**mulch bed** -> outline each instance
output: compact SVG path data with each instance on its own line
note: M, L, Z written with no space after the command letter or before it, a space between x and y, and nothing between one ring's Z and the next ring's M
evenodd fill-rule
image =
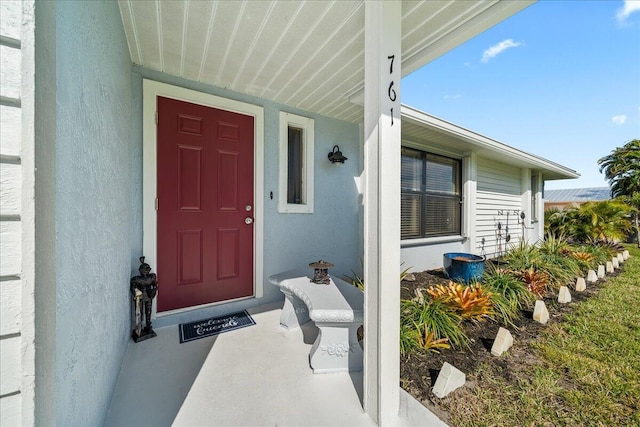
M442 399L437 398L431 391L443 363L447 362L466 374L468 379L477 369L482 362L492 364L499 368L491 370L509 381L514 377L514 373L534 365L541 363L529 348L529 344L539 338L541 331L554 322L561 322L566 315L572 312L576 304L597 294L605 281L600 279L596 284L587 284L587 289L580 294L571 288L572 300L569 304L561 304L557 302L557 297L553 295L543 298L551 317L546 326L532 320L532 312L522 312L523 316L516 324L519 329L509 328L515 342L508 352L510 357L495 357L491 355L490 350L500 325L491 319L480 322L465 321L462 328L469 339L469 349L445 349L437 353L416 352L406 357L401 355L401 386L445 422L449 421L447 409L448 396ZM411 299L415 296L414 289L424 289L441 284L449 283L442 269L414 273L416 281L401 281L401 299ZM465 387L475 387L474 381L467 381Z

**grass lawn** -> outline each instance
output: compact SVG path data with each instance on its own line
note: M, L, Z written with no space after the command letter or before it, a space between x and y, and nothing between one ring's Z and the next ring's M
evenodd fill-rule
M640 426L640 249L629 244L631 258L624 263L623 273L615 277L609 277L595 296L576 304L575 309L561 322L549 324L538 341L530 345L532 358L523 359L518 369L512 370L506 378L499 363L484 363L470 379L474 384L449 402L450 423L458 426Z

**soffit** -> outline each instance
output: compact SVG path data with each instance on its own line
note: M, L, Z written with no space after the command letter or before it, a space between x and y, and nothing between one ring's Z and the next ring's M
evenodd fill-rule
M214 1L118 0L132 62L147 68L266 99L313 112L353 122L362 121L363 107L349 101L349 97L361 95L364 84L364 1ZM402 41L403 75L407 74L529 5L531 1L503 1L493 0L453 1L402 1Z

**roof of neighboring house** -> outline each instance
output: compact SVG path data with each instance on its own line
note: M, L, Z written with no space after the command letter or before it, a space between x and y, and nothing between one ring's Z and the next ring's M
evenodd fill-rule
M582 202L607 200L611 198L611 191L609 187L596 187L592 188L567 189L555 190L545 190L544 195L544 200L547 202Z

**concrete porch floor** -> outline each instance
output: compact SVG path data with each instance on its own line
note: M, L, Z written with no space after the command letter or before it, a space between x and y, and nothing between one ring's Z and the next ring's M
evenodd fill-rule
M158 337L138 344L130 343L121 370L105 425L110 426L329 426L374 426L373 422L362 410L362 373L313 374L308 362L309 350L318 332L312 321L295 330L286 330L279 325L282 302L248 309L257 325L181 344L177 325L164 327L156 330ZM445 426L447 425L401 389L401 413L392 425L401 426Z

